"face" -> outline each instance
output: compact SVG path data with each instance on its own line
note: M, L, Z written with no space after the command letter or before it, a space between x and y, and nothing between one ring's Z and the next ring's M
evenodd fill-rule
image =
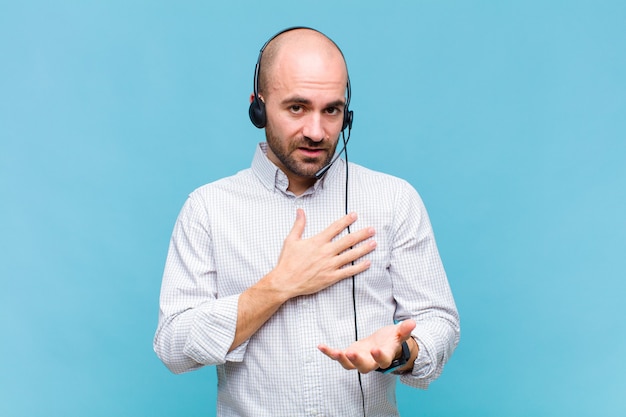
M315 173L328 164L333 157L343 122L347 76L342 56L332 56L309 53L288 54L273 70L272 81L264 95L267 116L266 137L268 145L268 158L283 170L289 179L292 187L298 183L308 187L315 181Z

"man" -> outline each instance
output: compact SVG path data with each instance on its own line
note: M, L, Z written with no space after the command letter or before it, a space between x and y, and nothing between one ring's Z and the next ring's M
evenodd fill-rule
M397 416L394 388L396 378L412 386L424 388L439 375L459 340L458 315L436 247L428 216L416 191L405 181L333 158L341 132L351 127L349 79L343 54L329 38L310 28L292 28L278 34L262 48L257 66L250 114L254 124L265 129L267 143L259 143L250 169L199 188L190 195L175 224L163 278L159 324L154 342L155 352L175 374L209 365L218 365L218 416Z

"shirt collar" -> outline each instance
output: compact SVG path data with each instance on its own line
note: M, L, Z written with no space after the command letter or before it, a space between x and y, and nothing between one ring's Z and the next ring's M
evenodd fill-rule
M252 163L252 170L267 189L271 191L278 190L282 192L292 194L287 190L288 184L288 179L285 173L282 171L268 159L266 155L267 151L267 142L260 142L256 148ZM328 181L333 181L339 174L340 167L343 163L343 160L337 160L320 180L317 180L312 187L303 194L304 195L313 193L321 187L323 190L324 184Z

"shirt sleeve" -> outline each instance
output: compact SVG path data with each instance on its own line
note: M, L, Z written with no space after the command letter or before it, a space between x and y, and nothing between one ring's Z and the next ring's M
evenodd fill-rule
M441 374L444 366L452 354L460 339L460 320L444 269L439 254L428 215L421 199L415 190L406 181L403 188L396 195L398 200L394 222L394 234L390 266L394 295L397 305L395 318L399 321L411 318L416 321L416 327L412 333L418 344L419 350L412 372L400 376L401 382L414 387L424 389Z
M192 194L185 203L177 219L171 239L163 277L160 300L159 321L153 344L156 354L173 373L182 373L207 365L223 364L227 361L242 361L247 345L247 341L229 353L229 349L235 336L238 308L238 294L217 299L215 263L213 257L210 223L202 202Z

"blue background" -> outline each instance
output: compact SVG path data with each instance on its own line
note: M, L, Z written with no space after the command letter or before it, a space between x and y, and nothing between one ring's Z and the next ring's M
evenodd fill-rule
M267 38L288 25L309 25L324 31L342 47L350 66L355 116L349 160L410 180L427 204L462 319L462 342L439 380L427 392L398 387L402 416L626 416L626 328L624 320L626 221L626 2L617 1L381 1L305 2L20 1L0 1L0 416L214 416L215 371L211 368L180 376L171 375L153 353L151 343L157 320L159 288L170 232L187 194L196 187L247 167L262 133L250 124L246 114L257 50Z

